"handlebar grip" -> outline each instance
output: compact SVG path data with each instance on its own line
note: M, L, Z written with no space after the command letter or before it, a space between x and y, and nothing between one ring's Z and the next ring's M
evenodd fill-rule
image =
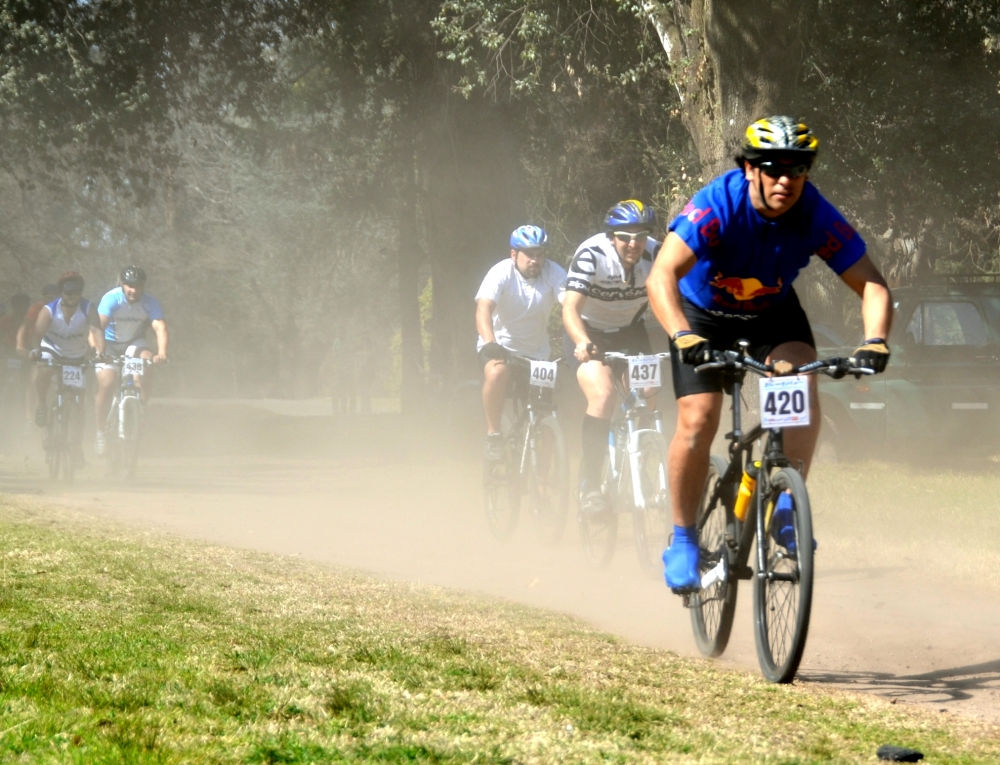
M694 371L697 373L718 369L723 369L727 367L726 363L717 361L704 364L694 367Z

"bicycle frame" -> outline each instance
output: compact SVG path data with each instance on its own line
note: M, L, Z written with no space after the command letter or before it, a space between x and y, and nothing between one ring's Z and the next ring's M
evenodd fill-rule
M736 533L732 543L738 543L737 570L732 573L741 579L751 579L752 571L745 566L754 534L762 540L767 531L766 525L768 521L764 506L764 498L770 496L771 490L770 476L773 469L793 466L784 453L783 429L769 429L761 457L761 466L755 494L755 503L748 509L747 518L742 522L736 519ZM723 437L730 441L728 467L716 490L721 492L724 486L738 486L746 466L753 462L754 445L765 431L758 422L747 434L742 432L742 406L741 391L747 370L731 372L733 429ZM761 576L768 576L772 579L784 579L793 580L792 576L766 571L764 545L757 544L757 569Z
M621 359L611 358L614 385L619 396L622 400L618 414L609 434L609 452L611 479L615 496L620 496L625 474L624 455L620 455L617 434L623 420L625 424L627 438L624 453L628 455L630 475L635 476L639 474L640 468L639 464L640 454L639 443L645 433L657 433L659 437L663 437L662 415L658 409L652 411L654 422L654 428L641 428L641 421L649 411L647 400L638 389L627 389L622 374L615 368ZM647 510L646 501L640 481L632 480L633 505L637 510ZM666 485L665 471L661 482Z
M122 370L122 363L116 359L115 363L118 367L118 388L113 399L106 424L114 424L119 438L124 438L124 410L123 403L127 397L134 397L137 401L140 400L139 387L135 384L133 375L125 375Z
M553 400L553 390L529 384L527 394L522 390L523 382L516 380L512 382L511 397L514 402L515 407L521 408L516 417L510 432L515 434L524 428L524 438L520 445L520 456L518 462L518 469L519 475L524 476L528 467L529 456L536 457L535 449L530 448L537 429L537 423L545 416L555 416L556 410ZM538 465L531 465L532 470Z

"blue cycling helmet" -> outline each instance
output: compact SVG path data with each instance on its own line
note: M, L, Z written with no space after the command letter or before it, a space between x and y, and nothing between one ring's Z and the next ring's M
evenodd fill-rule
M546 232L542 228L531 225L524 225L514 230L510 237L510 243L511 247L517 250L521 250L537 248L547 246L548 241Z
M638 200L630 199L622 201L610 208L606 216L605 224L609 231L622 226L640 225L651 226L655 224L655 211Z

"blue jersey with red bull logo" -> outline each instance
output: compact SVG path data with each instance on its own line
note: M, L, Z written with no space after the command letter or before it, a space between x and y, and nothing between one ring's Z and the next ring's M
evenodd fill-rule
M751 204L748 182L742 170L735 169L715 179L697 193L670 227L695 253L698 262L679 282L681 294L697 306L716 315L751 318L786 298L794 280L815 253L839 276L866 253L865 242L833 205L828 202L811 183L806 182L801 198L791 210L775 219L762 217Z

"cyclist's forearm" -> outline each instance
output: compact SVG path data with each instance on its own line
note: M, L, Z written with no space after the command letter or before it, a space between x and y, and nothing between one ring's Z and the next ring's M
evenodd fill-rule
M654 271L647 283L651 309L659 322L672 338L677 332L684 330L690 330L690 325L683 312L678 280L675 274L667 269L662 269L658 272Z
M92 346L99 355L103 355L106 349L104 332L95 327L91 327L90 332Z
M655 261L647 283L647 290L650 301L650 306L655 316L671 337L681 330L690 330L690 326L683 312L679 281L693 266L696 261L694 253L681 238L671 231Z
M875 282L867 282L864 288L862 300L862 315L865 332L865 338L878 338L887 339L891 330L893 311L891 294L886 285Z
M495 308L495 302L488 300L482 299L477 301L476 316L476 325L478 333L485 343L491 343L496 342L495 336L493 330L493 312Z
M564 327L568 335L576 346L584 345L590 343L591 339L588 334L581 315L581 310L585 297L580 293L567 291L564 301L562 315Z

